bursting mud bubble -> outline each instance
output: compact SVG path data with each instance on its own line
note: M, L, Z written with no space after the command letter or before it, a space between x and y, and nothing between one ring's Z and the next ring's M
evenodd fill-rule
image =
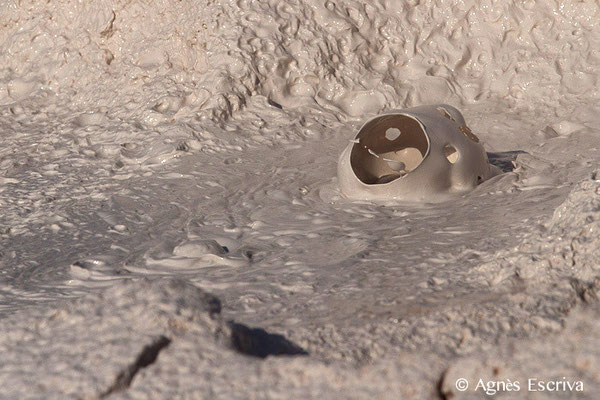
M448 200L449 195L468 191L502 172L499 168L489 164L487 155L477 136L468 127L459 111L448 105L429 105L402 110L395 110L371 119L364 125L342 153L338 162L338 182L342 193L348 198L362 200L382 200L390 199L426 203L430 203Z

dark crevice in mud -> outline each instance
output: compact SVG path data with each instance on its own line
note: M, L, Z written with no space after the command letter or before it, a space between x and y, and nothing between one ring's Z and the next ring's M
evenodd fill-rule
M594 303L598 302L600 289L600 277L596 277L592 282L585 282L581 280L574 278L571 279L571 285L577 294L580 300L587 304Z
M449 400L453 398L453 394L451 393L447 393L444 389L443 387L445 375L447 371L445 371L441 376L441 377L437 383L436 388L437 389L436 393L439 397L439 399L444 400Z
M515 168L514 162L519 154L527 154L525 151L517 150L516 151L496 152L487 152L488 159L490 164L494 165L499 168L504 172L512 172Z
M261 358L266 358L267 356L288 355L308 355L308 352L279 334L271 334L260 328L250 328L241 324L229 320L229 324L232 334L231 338L234 349L243 354Z
M283 109L282 105L276 102L271 99L267 99L268 104L279 109Z
M157 358L159 353L171 343L170 339L162 335L149 345L144 346L141 352L133 363L119 373L111 387L104 392L100 394L100 398L105 398L117 392L119 392L128 388L136 374L142 369L154 363Z

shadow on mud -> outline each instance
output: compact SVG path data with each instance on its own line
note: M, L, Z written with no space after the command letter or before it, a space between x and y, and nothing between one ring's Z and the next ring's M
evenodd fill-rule
M516 151L498 152L487 152L488 159L491 164L501 169L504 173L508 172L512 172L515 168L514 162L519 154L526 154L526 151L517 150Z
M278 334L272 334L260 328L250 328L242 324L231 321L229 323L232 333L232 343L234 348L241 353L251 356L262 358L269 356L284 355L309 355L306 351L290 341L283 336Z

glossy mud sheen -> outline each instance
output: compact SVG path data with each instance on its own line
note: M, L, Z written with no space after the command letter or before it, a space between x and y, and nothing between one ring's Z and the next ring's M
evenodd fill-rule
M586 381L582 398L595 398L600 389L598 354L599 165L599 6L594 1L312 1L115 1L81 2L4 1L0 6L0 231L1 395L7 398L204 398L349 398L461 398L452 383L456 376L524 379L535 372L540 378L568 376ZM350 201L341 195L336 176L338 156L366 120L386 111L439 103L451 104L463 112L469 128L462 133L479 138L489 160L504 173L437 204L409 204L396 201ZM249 358L248 353L272 355Z

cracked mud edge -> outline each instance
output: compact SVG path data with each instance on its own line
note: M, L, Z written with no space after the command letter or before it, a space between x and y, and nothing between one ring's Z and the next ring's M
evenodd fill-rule
M99 395L100 399L105 398L117 392L119 392L128 388L136 374L142 369L154 363L157 358L159 353L171 343L171 339L161 335L155 341L150 344L145 346L134 362L125 369L119 373L111 387Z
M234 350L244 355L261 358L265 358L269 356L289 355L287 356L308 355L307 351L279 334L272 334L260 328L250 328L245 325L229 321L228 324L231 330L231 344ZM114 382L108 389L100 394L98 398L103 399L113 394L127 389L131 384L136 374L142 369L156 362L159 353L173 341L165 336L161 335L152 343L144 347L134 362L119 373Z

